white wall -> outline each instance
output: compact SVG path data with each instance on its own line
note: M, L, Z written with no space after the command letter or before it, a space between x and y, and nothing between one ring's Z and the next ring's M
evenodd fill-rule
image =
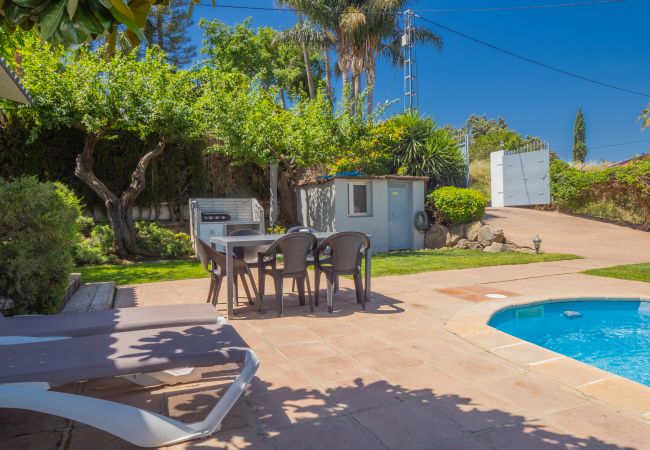
M311 227L321 231L336 231L335 203L335 186L333 181L316 185L308 185L300 187L297 191L297 206L298 220L302 225Z
M302 225L309 226L324 231L360 231L371 235L371 246L373 252L383 252L388 251L388 183L392 180L382 179L362 179L335 178L324 184L301 186L297 191L297 202L298 218ZM370 215L364 216L350 216L348 209L349 182L360 182L367 181L370 187ZM411 184L411 196L410 221L416 211L424 211L425 181L399 181ZM424 235L413 228L412 237L412 249L424 249Z
M337 195L335 203L336 231L360 231L365 233L371 235L371 247L373 252L388 250L388 223L387 200L387 181L383 179L367 179L370 186L370 200L371 210L369 216L350 216L348 212L348 183L352 181L356 182L367 180L359 179L334 178Z

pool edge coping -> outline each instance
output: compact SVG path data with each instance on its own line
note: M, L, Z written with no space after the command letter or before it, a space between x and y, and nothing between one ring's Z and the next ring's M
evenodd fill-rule
M459 310L444 322L444 327L450 332L494 355L498 356L529 371L574 390L587 397L626 412L646 422L650 421L650 407L647 403L650 399L650 387L613 373L598 368L516 337L492 327L488 323L494 314L506 310L526 306L573 301L643 301L650 302L650 297L641 296L627 297L596 296L568 296L549 298L534 297L487 300ZM567 364L571 371L561 369L554 371L548 368L554 364Z

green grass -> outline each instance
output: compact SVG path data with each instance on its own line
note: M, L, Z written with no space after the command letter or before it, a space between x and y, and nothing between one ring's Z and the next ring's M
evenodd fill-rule
M82 278L82 282L114 281L119 285L146 283L160 281L168 281L192 278L206 278L209 276L198 262L189 260L174 260L172 261L138 262L132 263L75 267L75 271L81 273Z
M556 261L581 258L580 256L568 254L548 253L539 255L513 252L493 253L461 249L439 249L437 250L427 250L385 253L373 255L372 262L372 276L377 277L392 275L401 275L432 271L436 271L505 265Z
M432 271L472 268L479 267L554 261L581 258L575 255L550 253L540 255L508 252L504 253L487 253L478 251L457 249L430 250L380 253L373 255L372 264L372 277L378 277L392 275L401 275ZM82 282L114 281L119 285L176 280L190 278L203 278L208 276L199 263L192 261L160 261L156 262L139 262L127 264L77 267L76 271L82 273Z
M640 264L622 265L605 268L588 270L584 272L584 274L608 277L620 279L646 282L650 282L650 263L642 263Z

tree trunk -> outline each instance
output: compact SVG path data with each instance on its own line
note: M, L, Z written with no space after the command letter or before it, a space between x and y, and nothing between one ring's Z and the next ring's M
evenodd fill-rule
M107 218L114 234L116 249L120 257L136 254L144 254L137 246L135 229L131 217L133 204L135 200L145 187L145 172L150 161L164 150L165 142L161 139L156 148L143 156L138 163L131 177L131 183L119 198L113 193L108 188L93 172L93 157L96 146L103 136L103 133L89 133L86 137L83 150L76 159L75 175L100 197L104 203Z
M365 72L367 91L367 109L369 121L371 118L374 106L374 90L376 79L376 62L374 58L369 58L366 62Z
M307 46L305 42L301 42L301 47L304 61L308 87L309 95L311 99L315 98L315 89L314 82L311 70L311 65ZM301 12L297 13L299 27L303 27L303 17Z
M333 97L333 93L331 83L331 65L330 61L329 48L325 47L323 51L325 64L325 77L327 93L329 99L331 104L332 104L334 100Z
M285 110L287 109L286 106L285 96L284 89L281 88L279 91L279 96L280 106Z
M290 163L286 162L284 164L284 169L279 173L278 184L278 192L279 208L284 224L289 227L297 225L296 204L296 200L294 187L295 183L295 173L293 168Z

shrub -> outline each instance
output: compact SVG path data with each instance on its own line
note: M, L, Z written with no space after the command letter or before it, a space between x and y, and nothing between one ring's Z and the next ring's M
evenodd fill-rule
M471 189L461 188L447 186L435 190L428 195L428 203L435 207L437 214L441 217L443 221L455 224L461 224L468 223L480 220L484 215L487 204L487 200L481 192Z
M0 178L0 296L12 299L9 314L38 313L53 313L59 310L68 284L68 276L73 266L73 249L79 238L77 221L80 214L80 202L65 185L57 183L39 183L35 177L23 177L10 181Z
M138 244L145 251L159 255L164 258L176 258L192 254L193 250L189 235L181 232L177 233L169 229L160 226L153 222L137 222L135 225Z

